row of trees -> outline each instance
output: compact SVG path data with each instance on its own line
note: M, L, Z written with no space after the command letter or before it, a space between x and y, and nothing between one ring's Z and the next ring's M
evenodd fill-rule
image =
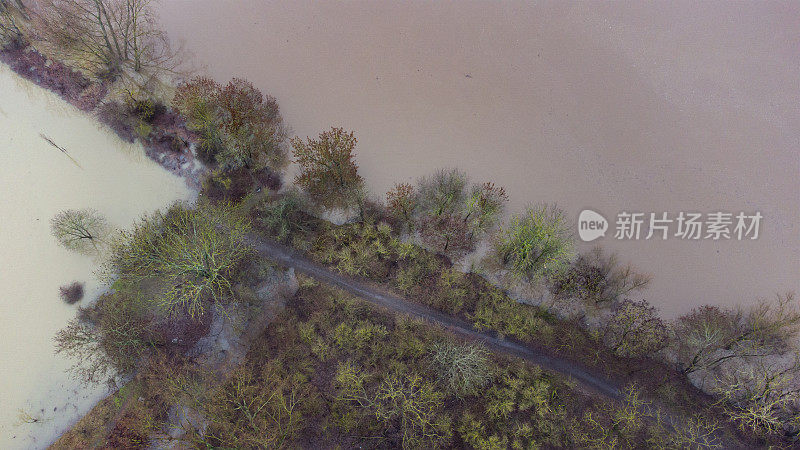
M792 295L781 296L774 302L762 302L751 308L724 309L705 305L669 324L659 317L657 310L645 301L628 300L626 296L647 286L650 277L620 264L614 255L605 255L600 249L575 257L570 223L563 211L552 205L536 205L513 217L507 225L497 228L507 197L504 190L489 183L472 185L462 171L451 169L438 171L414 184L397 184L386 196L387 211L401 232L417 236L428 248L450 257L459 257L474 249L479 239L489 236L494 250L490 257L497 268L519 282L549 285L557 300L577 301L601 313L602 320L595 333L599 341L621 356L634 358L655 356L669 360L701 387L716 394L732 417L745 428L766 433L800 428L800 354L796 343L800 332L800 310ZM363 202L364 190L354 159L355 137L339 128L304 143L293 141L301 170L296 181L312 198L324 207L352 205L352 198Z
M515 217L499 233L495 233L508 199L505 189L490 183L471 183L465 173L457 169L443 169L420 179L415 186L407 183L397 184L386 196L388 213L398 224L401 232L418 235L426 247L450 257L459 257L475 249L480 239L493 235L497 254L504 268L517 278L537 282L564 272L569 266L574 254L569 222L562 211L553 205L538 205ZM345 208L357 206L362 210L365 199L364 183L355 160L355 148L357 140L352 132L347 132L340 128L333 128L320 134L318 138L304 141L296 138L291 141L295 158L300 170L294 181L315 203L327 208Z
M398 220L404 230L411 233L418 232L423 242L436 251L452 257L460 256L474 249L479 239L494 229L503 212L507 197L504 189L491 183L471 184L466 174L456 169L443 170L419 180L416 187L409 184L399 184L387 193L387 205L391 214Z

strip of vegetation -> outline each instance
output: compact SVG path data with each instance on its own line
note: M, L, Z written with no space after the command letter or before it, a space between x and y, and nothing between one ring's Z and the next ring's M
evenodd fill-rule
M676 448L683 445L715 445L714 422L697 418L695 428L675 432L645 418L641 412L642 402L633 388L622 405L611 404L579 393L561 380L533 366L489 354L478 345L460 342L424 323L382 313L351 297L304 279L301 290L258 340L238 369L221 377L188 364L178 365L154 358L141 372L137 384L131 385L139 399L116 423L105 444L126 442L165 431L159 423L170 421L170 411L182 411L181 416L195 418L174 423L181 443L199 447L254 448L388 447L417 448L451 447L490 448L590 447L594 448L633 447ZM73 443L81 436L79 427L61 441ZM124 401L124 392L114 395L116 404ZM108 418L106 408L95 413Z
M715 418L727 416L753 444L785 444L800 431L800 358L796 358L800 318L795 299L789 295L745 309L699 308L669 324L646 301L630 298L647 284L647 277L599 252L575 256L564 213L553 205L538 204L501 225L506 191L490 183L474 184L459 169L440 170L412 185L400 184L387 194L386 208L369 198L355 160L355 134L336 127L312 139L289 141L301 170L294 182L302 191L283 194L257 193L263 187L277 188L288 157L284 147L287 135L275 101L242 79L223 85L201 77L180 86L171 104L184 118L167 111L150 80L173 69L178 61L155 22L146 0L49 0L31 9L22 1L0 0L0 41L18 50L36 38L39 49L96 78L133 80L135 88L123 83L97 111L120 135L177 151L166 167L185 165L190 143L213 172L204 182L203 194L217 204L243 200L256 226L266 235L290 243L346 274L379 282L419 302L470 320L472 324L585 363L617 378L639 380L642 394L632 391L621 409L591 404L557 380L517 364L500 370L481 349L451 342L418 325L405 325L356 306L352 300L309 286L283 319L268 330L257 354L251 352L246 365L220 379L181 357L208 328L211 316L242 299L235 288L243 283L250 289L264 276L240 240L248 225L229 209L176 207L142 220L133 230L112 241L108 274L118 278L113 292L102 297L58 336L59 350L82 356L81 376L88 381L137 375L143 403L115 424L111 436L134 447L159 434L162 422L173 423L175 403L199 414L182 435L196 444L250 447L312 446L332 439L345 445L422 447L623 446L687 447L717 445ZM73 211L54 218L54 231L63 244L88 252L106 244L100 233L81 225L87 218L100 225L99 218ZM655 399L693 419L671 431L646 426L639 414L645 398ZM61 89L57 75L50 84L74 103L95 105L106 93L104 81L88 87L83 77ZM484 241L491 247L487 258L470 273L455 270L451 262L471 252ZM521 288L552 294L549 303L536 307L519 303L507 293ZM336 227L313 216L338 208L357 222ZM686 380L715 395L715 402L692 391ZM174 130L177 119L184 120L189 130ZM330 310L333 318L316 317Z
M338 226L314 219L309 213L328 205L307 205L295 194L250 199L255 222L263 231L308 252L311 257L346 274L379 282L418 302L471 321L478 328L486 328L587 364L619 379L639 380L648 395L684 411L703 410L711 417L721 413L728 416L740 430L769 441L797 433L800 366L796 358L800 313L792 295L748 309L726 310L708 307L700 308L672 323L665 323L647 302L628 297L645 287L650 278L618 263L615 255L604 255L600 249L574 259L571 238L563 213L552 205L536 205L498 230L495 226L505 198L504 192L490 184L469 186L466 175L456 170L442 170L420 180L417 186L399 185L387 194L387 209L363 199L344 204L359 211L357 222ZM505 291L478 274L456 271L449 260L472 250L481 236L488 236L492 249L480 269L509 290L522 286L552 292L551 308L567 307L579 312L560 320L547 309L515 302ZM336 142L313 141L314 161L324 167L327 156L342 150L327 149ZM704 378L691 381L717 397L716 403L694 391L683 376L702 370ZM345 151L352 170L356 170L352 144ZM363 190L358 177L352 177L351 188Z

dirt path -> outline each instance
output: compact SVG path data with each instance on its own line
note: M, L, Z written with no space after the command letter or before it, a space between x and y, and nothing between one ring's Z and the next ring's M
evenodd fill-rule
M269 258L327 284L332 285L373 304L391 311L419 318L444 327L449 331L469 339L480 341L493 350L522 358L544 368L570 377L583 387L591 391L615 400L622 399L620 386L602 377L594 375L577 363L548 355L543 352L512 340L499 338L492 332L474 330L472 325L467 322L389 293L376 286L334 272L320 264L313 262L298 252L285 246L252 234L248 240L262 257Z
M375 305L390 311L422 319L441 326L450 332L483 343L491 350L518 357L535 364L546 370L559 373L573 379L577 384L578 389L617 401L623 400L624 395L620 386L616 383L601 376L593 374L579 363L563 358L558 358L519 342L499 337L492 331L477 331L470 323L392 294L381 287L334 272L326 267L310 260L299 252L288 247L252 233L247 240L261 256L275 261L326 284L334 286ZM687 424L685 417L678 417L664 407L653 404L646 404L640 408L645 415L661 422L670 429L682 428L682 424ZM717 442L725 448L749 448L736 438L722 429L717 429L705 442Z

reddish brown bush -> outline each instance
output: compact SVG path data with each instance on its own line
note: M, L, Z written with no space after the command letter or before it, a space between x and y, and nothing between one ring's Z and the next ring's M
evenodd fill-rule
M84 287L83 283L76 281L68 285L61 286L59 289L59 295L61 299L65 302L69 304L73 304L81 300L84 296Z
M474 249L474 242L468 225L461 217L449 214L438 216L430 216L423 218L420 224L420 232L424 243L435 251L452 258L462 256L470 251Z

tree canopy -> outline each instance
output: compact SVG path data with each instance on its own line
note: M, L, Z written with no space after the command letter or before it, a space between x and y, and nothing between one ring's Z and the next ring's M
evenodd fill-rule
M515 216L511 221L499 234L495 243L495 250L503 266L515 276L530 281L538 281L545 277L550 277L561 273L568 268L573 256L573 242L570 228L563 211L553 205L540 204L528 209L525 213Z
M107 229L107 224L105 219L95 210L86 208L78 210L66 210L59 213L51 219L51 227L52 233L61 245L68 249L82 253L88 254L97 252L105 234Z
M293 153L300 170L295 179L295 183L302 187L307 194L318 203L326 207L344 207L351 206L357 198L363 188L363 180L359 174L354 152L357 140L353 132L348 132L341 128L334 127L330 130L322 132L317 139L308 138L304 141L298 138L293 138L291 142Z
M58 57L78 62L95 73L119 73L129 68L137 72L150 71L173 70L178 64L175 53L171 48L166 34L159 29L151 0L41 0L37 6L35 20L37 31Z
M217 163L223 171L231 171L242 168L257 170L266 167L279 170L285 167L289 161L283 144L286 138L286 131L277 102L273 97L264 95L247 80L235 78L223 86L212 79L205 77L197 77L179 86L173 99L173 106L186 117L189 127L198 133L200 139L198 151L201 157L208 162Z
M146 280L156 281L158 293L154 301L170 312L186 311L193 318L203 314L209 302L220 303L230 297L232 284L241 262L250 251L243 238L249 229L249 222L223 206L190 209L178 202L165 212L159 212L143 218L132 230L123 232L114 244L111 254L109 271L119 276L121 282L137 283Z

